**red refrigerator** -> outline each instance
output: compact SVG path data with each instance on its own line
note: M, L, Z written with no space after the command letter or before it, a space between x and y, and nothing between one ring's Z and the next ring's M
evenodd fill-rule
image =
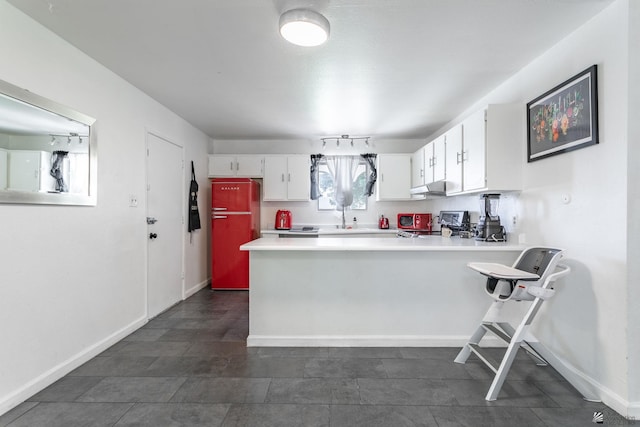
M249 289L249 252L239 250L240 245L260 237L260 183L247 178L218 178L212 180L212 209L211 214L212 224L212 289Z

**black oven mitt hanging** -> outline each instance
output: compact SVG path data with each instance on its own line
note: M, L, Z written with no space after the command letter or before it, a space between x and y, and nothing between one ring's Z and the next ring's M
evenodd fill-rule
M195 178L194 165L193 161L191 161L191 177L189 202L188 225L188 231L191 232L194 230L201 228L201 224L199 214L198 206L197 202L198 184Z

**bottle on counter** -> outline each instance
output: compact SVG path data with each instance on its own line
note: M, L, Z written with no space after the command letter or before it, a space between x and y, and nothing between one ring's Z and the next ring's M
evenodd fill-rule
M355 229L357 228L357 219L355 216L353 219L352 228Z

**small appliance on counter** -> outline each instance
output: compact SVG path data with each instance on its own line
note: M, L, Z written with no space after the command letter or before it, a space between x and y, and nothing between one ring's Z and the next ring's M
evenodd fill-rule
M398 213L397 216L397 228L401 230L408 230L425 232L430 234L432 230L432 213Z
M379 220L379 229L389 229L389 219L383 215L382 214Z
M504 229L501 225L498 210L500 194L494 193L488 193L480 195L480 217L476 229L475 238L476 240L498 242L506 241L506 235Z
M275 221L275 230L290 230L292 225L292 216L291 211L287 210L278 210L276 214Z
M452 230L452 235L463 236L470 232L470 219L468 211L440 211L439 216L439 223L442 228L446 228Z

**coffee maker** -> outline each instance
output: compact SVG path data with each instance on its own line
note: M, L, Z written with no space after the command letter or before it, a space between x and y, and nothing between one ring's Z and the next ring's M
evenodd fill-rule
M498 213L499 202L500 194L494 193L489 193L480 195L480 217L476 227L475 238L476 240L485 241L506 241L506 235L504 229L501 225Z

